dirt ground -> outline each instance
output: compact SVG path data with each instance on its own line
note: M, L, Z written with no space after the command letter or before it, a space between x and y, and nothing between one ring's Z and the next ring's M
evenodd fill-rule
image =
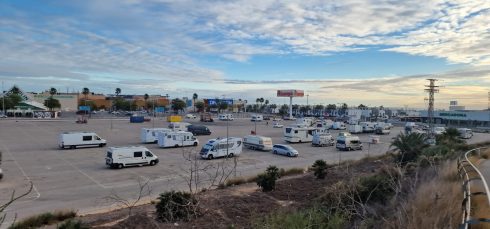
M368 175L381 168L384 163L388 163L389 159L385 158L380 160L362 160L350 165L346 164L329 168L325 179L321 180L316 179L311 172L300 175L282 178L277 182L275 191L265 193L260 191L255 183L250 183L224 189L209 190L198 195L201 211L200 216L188 222L163 223L156 220L156 214L155 205L149 204L136 207L132 210L133 214L129 219L127 209L122 209L108 213L85 216L80 218L84 223L94 228L200 228L231 228L250 228L252 220L278 210L291 210L311 206L317 197L323 193L325 188L339 181Z

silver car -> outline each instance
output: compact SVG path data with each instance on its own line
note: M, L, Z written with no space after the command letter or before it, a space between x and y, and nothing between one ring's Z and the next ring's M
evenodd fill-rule
M297 150L288 145L278 144L274 144L272 150L273 154L278 154L285 155L291 157L297 157L299 154Z

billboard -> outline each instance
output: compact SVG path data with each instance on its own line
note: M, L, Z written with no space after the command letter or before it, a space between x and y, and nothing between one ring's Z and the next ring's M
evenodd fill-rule
M163 107L155 107L155 112L158 112L163 113L165 110L165 108Z
M277 97L303 97L304 95L304 91L302 90L297 90L292 89L288 90L277 90Z
M230 106L234 105L233 104L233 99L207 99L208 104L209 106L213 105L217 105L222 102L224 102L228 104Z
M79 106L79 110L82 111L90 111L90 109L91 111L90 106Z

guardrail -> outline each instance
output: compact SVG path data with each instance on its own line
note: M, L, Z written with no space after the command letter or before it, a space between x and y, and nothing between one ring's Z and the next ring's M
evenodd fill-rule
M482 149L486 149L486 147L481 148L476 148L468 151L462 155L462 157L458 158L458 173L463 180L463 200L462 204L463 210L463 214L462 221L459 228L462 229L466 229L471 227L471 225L478 224L482 222L490 223L490 219L480 218L471 218L471 197L477 195L485 195L487 198L487 203L490 207L490 193L488 185L484 177L475 165L470 161L468 157L472 154L477 153L479 155ZM480 181L483 187L484 191L474 192L471 191L471 181ZM470 173L475 173L471 175Z

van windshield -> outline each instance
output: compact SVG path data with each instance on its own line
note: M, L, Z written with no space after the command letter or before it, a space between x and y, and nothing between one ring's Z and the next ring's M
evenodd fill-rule
M106 154L107 158L112 158L112 153L111 152L107 152L107 156Z
M206 152L210 151L213 147L212 145L207 144L203 146L200 152Z

